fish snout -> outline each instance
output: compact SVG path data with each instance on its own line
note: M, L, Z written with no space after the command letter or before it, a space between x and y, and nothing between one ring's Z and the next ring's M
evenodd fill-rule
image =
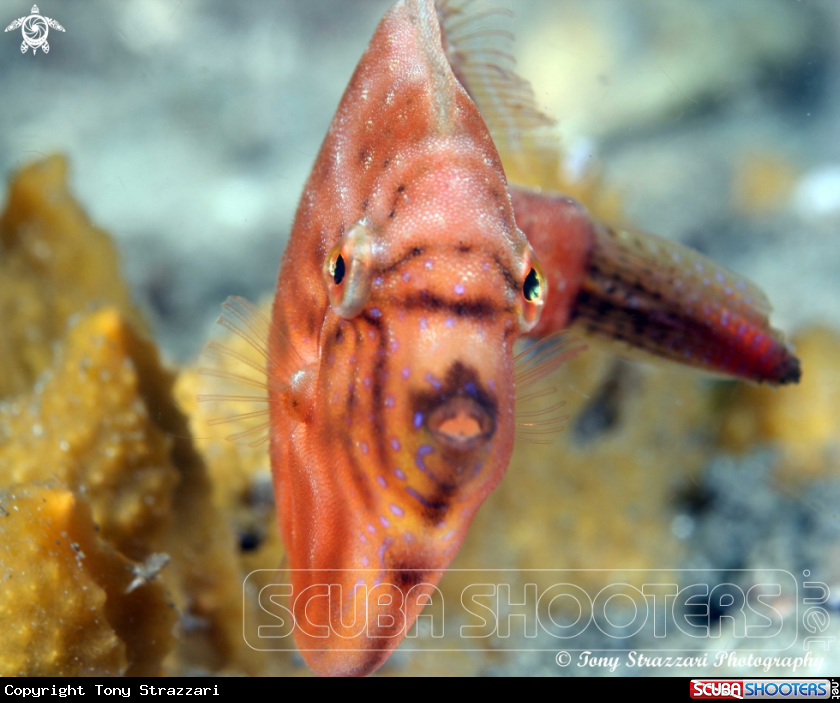
M498 402L495 392L484 383L479 369L460 360L451 364L441 376L427 373L426 379L433 389L414 396L414 418L422 418L429 438L442 450L442 456L448 456L457 463L472 461L469 456L487 449L498 430Z
M458 395L445 398L428 413L427 425L433 437L445 447L456 452L469 452L478 448L490 440L495 432L495 419L485 407L475 399L466 395Z

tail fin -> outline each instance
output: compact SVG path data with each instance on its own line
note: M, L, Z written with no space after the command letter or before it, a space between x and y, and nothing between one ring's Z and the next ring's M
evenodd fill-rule
M580 321L588 331L622 341L658 356L708 370L757 382L776 384L797 383L800 378L800 363L785 343L782 333L769 326L770 306L763 292L747 280L682 245L650 234L598 225L593 230L593 239L581 287L571 311L572 320Z
M551 334L576 322L597 336L617 340L654 355L714 372L772 384L796 383L800 378L799 362L785 343L782 334L769 325L770 304L761 290L752 283L694 251L675 242L634 230L613 228L596 222L579 203L563 196L511 186L511 194L517 225L524 231L546 271L550 291L539 324L531 333L538 336Z

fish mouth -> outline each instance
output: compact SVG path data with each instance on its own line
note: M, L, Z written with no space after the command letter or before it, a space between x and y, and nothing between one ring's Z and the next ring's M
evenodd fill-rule
M488 441L492 436L495 429L493 419L483 406L470 397L457 396L446 399L428 415L427 425L433 436L442 444L448 448L460 452L471 451Z

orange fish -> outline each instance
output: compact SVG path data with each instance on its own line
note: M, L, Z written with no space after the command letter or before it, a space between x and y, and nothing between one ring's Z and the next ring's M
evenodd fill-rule
M799 374L793 357L768 324L762 298L736 276L675 244L599 225L577 203L561 196L508 187L498 150L477 105L499 98L504 105L484 110L489 122L507 114L515 125L540 119L529 103L527 84L493 63L493 51L466 52L462 39L472 1L401 0L383 18L350 81L304 190L281 267L270 321L240 298L227 301L221 322L250 342L260 355L256 363L216 344L212 351L242 362L262 378L231 377L266 393L236 396L265 406L217 421L253 423L230 437L269 442L280 528L289 561L296 643L309 667L321 675L361 675L375 670L401 641L458 550L478 508L501 479L509 463L515 434L556 430L560 420L553 405L532 421L515 413L523 391L583 348L558 332L577 319L595 332L674 359L757 380L786 382ZM515 359L513 343L528 333L544 339ZM478 56L496 78L482 87Z

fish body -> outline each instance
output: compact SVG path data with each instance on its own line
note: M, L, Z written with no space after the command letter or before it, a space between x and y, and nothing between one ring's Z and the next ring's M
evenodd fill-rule
M364 674L376 667L400 641L460 546L476 510L503 476L511 455L514 436L513 342L536 323L542 303L539 291L523 294L524 279L538 267L526 238L516 226L501 161L477 108L454 76L443 53L435 8L430 0L400 1L383 19L351 79L306 185L279 273L269 354L278 382L271 392L271 452L279 517L295 593L313 588L294 610L297 623L313 622L317 627L296 629L297 643L311 669L322 674ZM299 388L285 388L289 368ZM282 430L291 415L296 423L290 434Z
M222 322L252 344L262 360L247 364L266 378L244 381L266 391L268 421L231 437L250 439L255 431L267 430L280 528L288 556L295 641L309 667L321 675L363 675L376 669L402 640L458 550L477 510L505 473L517 431L543 433L559 426L552 407L517 423L516 395L581 349L560 332L579 322L586 330L671 359L760 381L784 382L798 379L796 360L767 321L766 301L757 289L695 253L657 238L603 225L575 200L547 190L509 186L496 143L517 149L520 128L544 127L547 121L528 105L529 86L509 71L486 60L507 54L491 47L469 51L462 39L493 34L465 30L475 0L401 0L384 16L350 80L304 190L282 262L270 321L262 321L240 300L227 303ZM544 340L515 359L513 343L528 334ZM223 422L261 418L265 410L218 419ZM545 166L551 160L531 143L530 153ZM215 346L216 352L239 361L242 355Z

